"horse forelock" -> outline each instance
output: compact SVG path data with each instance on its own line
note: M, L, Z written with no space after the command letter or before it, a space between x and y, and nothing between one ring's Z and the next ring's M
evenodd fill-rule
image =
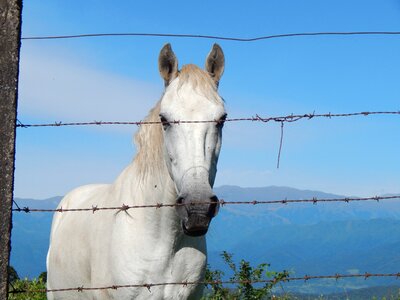
M197 66L193 64L189 64L183 66L179 73L178 78L179 81L177 89L181 89L185 84L189 84L199 93L205 96L205 98L209 100L217 103L222 101L222 99L219 95L217 91L217 85L215 82L207 72L201 69Z

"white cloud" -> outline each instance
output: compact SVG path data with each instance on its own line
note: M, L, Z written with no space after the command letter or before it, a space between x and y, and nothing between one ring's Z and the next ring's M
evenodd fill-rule
M143 119L162 94L162 82L155 84L145 82L90 66L84 59L84 55L78 56L73 53L68 53L63 49L51 50L39 47L23 47L21 54L18 115L21 121L32 120L41 122L98 121L137 121ZM17 196L43 198L64 194L72 188L86 183L97 182L112 182L121 170L131 159L132 148L130 144L132 134L137 127L128 127L113 126L97 128L94 130L106 131L104 139L109 145L102 150L101 143L90 144L94 141L86 138L85 131L74 131L74 139L68 139L69 144L58 148L51 132L38 130L39 132L34 143L29 134L37 134L37 131L21 132L18 137L17 165L15 183L15 192ZM114 137L106 134L108 131L124 133ZM125 137L127 141L121 149L117 148ZM71 149L80 149L78 153L71 153Z
M142 119L159 98L162 91L162 84L155 85L119 75L113 74L109 72L88 67L83 60L81 63L78 59L65 59L65 55L57 55L36 50L32 51L22 51L20 72L19 105L19 114L23 116L28 115L36 118L55 119L54 121L94 121L119 120L134 121Z

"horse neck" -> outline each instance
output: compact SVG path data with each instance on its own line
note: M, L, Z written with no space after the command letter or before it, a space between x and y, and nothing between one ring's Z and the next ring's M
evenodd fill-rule
M171 204L175 203L177 196L175 189L174 183L170 177L164 162L155 168L147 167L144 174L143 171L143 162L139 162L136 157L135 159L120 175L114 184L114 189L116 197L116 201L131 205L146 205L167 204Z
M149 125L140 129L135 138L138 148L138 153L133 161L122 173L114 184L114 189L115 200L117 205L142 205L175 204L177 197L174 183L170 176L164 160L161 125ZM179 253L183 253L181 249L185 248L196 249L200 250L200 260L204 259L206 250L205 241L205 237L191 238L182 233L181 222L175 210L175 207L163 207L161 208L139 208L134 210L128 211L122 215L127 219L120 222L122 231L127 234L133 233L145 238L141 240L141 249L152 249L156 244L158 249L162 249L172 257ZM159 109L159 103L150 113L146 121L158 121Z
M174 183L171 178L168 171L164 160L163 149L163 137L161 125L145 125L139 129L135 136L138 152L132 163L127 167L117 180L115 186L115 193L117 197L118 204L138 205L174 204L177 197ZM139 209L138 213L134 212L139 218L144 230L149 230L151 234L163 231L176 232L176 228L179 221L174 207L157 208L147 208ZM146 120L153 122L159 120L159 112L160 104L158 103L150 112Z
M141 173L137 165L136 160L125 169L114 184L115 204L119 206L125 205L134 206L166 204L173 204L176 200L176 194L174 184L165 168L161 168L156 172L149 174L145 174ZM175 207L166 207L158 208L137 208L129 210L124 214L130 221L126 222L127 228L123 229L128 231L133 230L139 234L149 237L150 242L152 236L155 240L161 234L174 235L179 227L179 218L175 211ZM131 224L131 221L135 223L134 229Z
M170 203L176 199L176 195L173 182L170 177L164 161L163 146L163 139L162 126L159 124L153 124L151 125L143 125L138 131L135 136L135 141L138 152L132 163L124 172L120 177L125 184L129 186L132 191L132 199L136 205L154 204L162 202L166 202ZM149 113L145 120L147 122L158 122L161 102L160 100Z
M164 160L163 149L163 137L161 125L158 124L140 128L135 137L136 144L138 145L138 152L133 162L124 171L117 180L115 186L116 201L120 205L124 204L131 205L142 205L175 204L177 196L175 185L169 174ZM182 231L179 218L174 207L164 207L162 208L149 208L137 209L134 213L133 217L139 222L144 233L148 236L171 243L172 247L177 247L182 243L186 243L188 238ZM159 121L160 101L150 112L146 120L152 122ZM190 243L204 243L203 238L196 238Z

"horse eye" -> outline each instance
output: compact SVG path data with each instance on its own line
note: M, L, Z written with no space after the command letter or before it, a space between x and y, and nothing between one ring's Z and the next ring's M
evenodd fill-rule
M216 126L219 128L222 128L223 127L227 117L227 114L224 114L217 122Z
M163 126L164 130L166 130L170 125L170 124L166 118L162 115L158 115L160 116L160 120Z

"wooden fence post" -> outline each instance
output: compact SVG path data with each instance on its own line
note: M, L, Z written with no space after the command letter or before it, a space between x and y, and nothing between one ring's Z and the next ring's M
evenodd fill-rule
M17 102L17 95L19 64L19 58L21 27L21 20L22 0L0 0L0 299L8 299L8 275L7 268L9 263L11 232L12 205L13 195L14 173L16 120Z

